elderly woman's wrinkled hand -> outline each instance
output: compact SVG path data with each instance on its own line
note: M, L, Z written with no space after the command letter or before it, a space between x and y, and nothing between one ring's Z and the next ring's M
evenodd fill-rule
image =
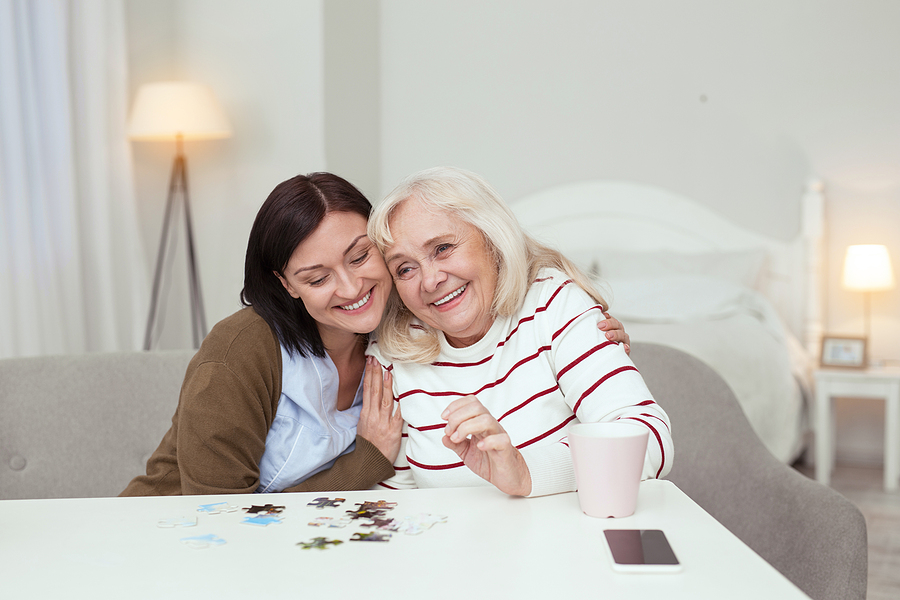
M455 451L469 469L507 494L525 496L530 495L532 485L530 473L522 455L511 443L509 436L500 424L487 410L475 396L465 396L451 403L441 415L448 423L444 432L443 445Z
M363 401L357 433L372 444L393 464L399 453L403 420L399 404L393 400L391 373L383 370L382 366L373 357L367 357L363 386Z
M604 331L607 339L614 342L624 344L624 349L626 354L630 355L630 337L625 330L623 324L619 321L611 316L606 312L604 312L605 320L599 322L598 327L601 331Z

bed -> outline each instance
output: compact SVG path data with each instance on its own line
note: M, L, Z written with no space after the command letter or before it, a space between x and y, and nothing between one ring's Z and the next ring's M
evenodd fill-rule
M811 181L798 199L802 227L793 241L775 240L737 225L696 202L666 190L643 184L620 181L588 181L559 186L509 202L521 223L533 236L559 249L594 278L610 305L610 312L624 323L632 340L660 343L682 349L709 364L729 383L759 437L778 459L788 464L799 457L807 441L811 369L820 344L822 299L821 270L823 218L822 185Z

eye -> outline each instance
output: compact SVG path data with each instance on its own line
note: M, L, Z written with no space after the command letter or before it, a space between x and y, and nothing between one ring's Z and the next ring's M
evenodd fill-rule
M353 259L350 264L357 265L364 263L369 256L370 253L367 249L362 255L357 258Z
M439 244L436 248L435 250L435 254L440 254L451 248L451 244Z
M409 276L410 272L412 271L412 267L404 265L402 265L396 269L396 277L399 279L403 279Z
M326 279L327 281L327 276L323 276L323 277L313 280L309 281L308 285L315 287L320 286L325 283Z

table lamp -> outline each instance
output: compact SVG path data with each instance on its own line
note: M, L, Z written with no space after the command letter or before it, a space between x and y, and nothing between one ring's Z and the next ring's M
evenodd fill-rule
M895 282L888 252L886 247L882 245L853 245L848 247L843 268L842 285L845 289L864 292L864 308L865 336L868 341L870 333L870 296L871 292L891 289L895 286Z
M128 138L137 141L174 141L176 151L171 173L162 231L155 270L150 307L143 349L150 350L154 322L156 318L161 278L170 226L177 217L177 211L173 210L177 196L181 195L186 227L189 286L193 342L196 349L206 334L206 325L195 253L189 199L184 141L230 138L232 132L229 122L209 87L197 83L169 81L146 84L139 88L128 123Z

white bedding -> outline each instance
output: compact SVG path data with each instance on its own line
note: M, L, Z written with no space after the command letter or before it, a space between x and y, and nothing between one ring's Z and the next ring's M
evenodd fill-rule
M733 390L756 432L775 456L786 463L796 458L806 438L811 355L818 352L822 332L821 311L822 236L824 221L822 186L812 180L798 199L802 228L793 240L776 240L731 222L697 202L672 191L637 182L593 180L563 184L530 194L510 204L520 222L533 236L556 248L607 286L613 315L621 319L633 340L668 344L694 355L720 373Z
M801 345L785 328L769 301L756 291L729 280L693 275L672 275L649 278L599 280L599 286L609 299L612 314L622 321L633 341L648 341L676 347L700 359L716 370L731 387L753 427L769 450L782 462L792 462L803 448L802 433L805 429L806 373L808 366Z

